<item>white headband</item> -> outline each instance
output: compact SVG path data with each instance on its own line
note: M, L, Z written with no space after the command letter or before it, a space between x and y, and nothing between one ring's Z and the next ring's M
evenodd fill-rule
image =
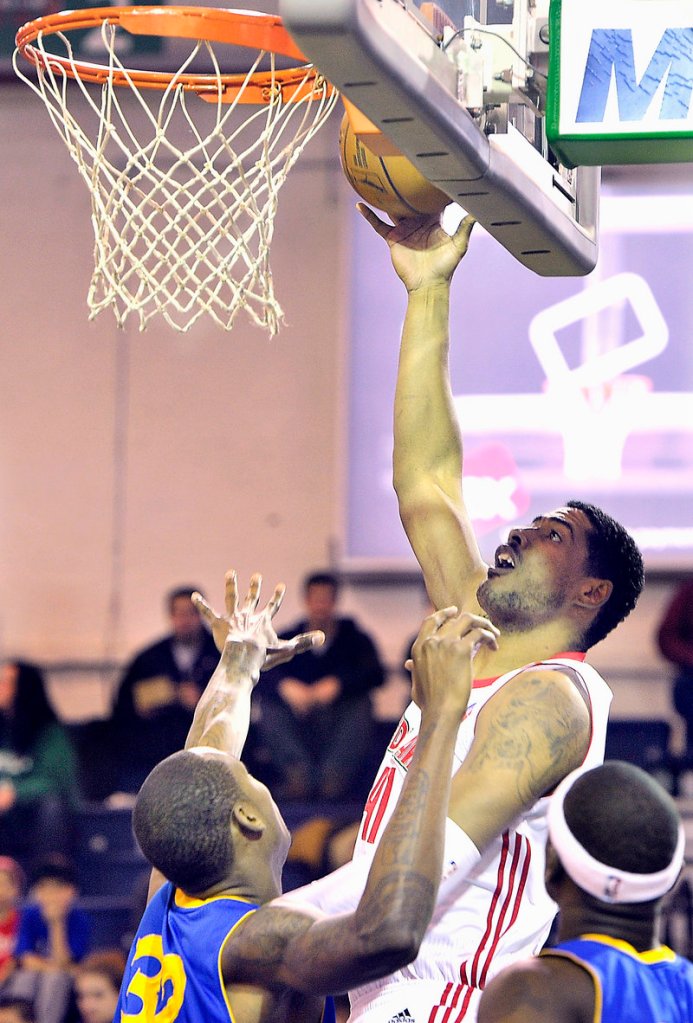
M571 832L565 819L563 807L565 796L577 778L586 772L579 770L570 774L560 783L550 801L548 811L549 837L568 875L578 886L601 901L608 903L636 903L650 901L663 896L675 883L680 873L684 859L685 836L683 826L679 822L679 833L676 850L669 866L657 872L644 874L629 872L601 863L589 854Z

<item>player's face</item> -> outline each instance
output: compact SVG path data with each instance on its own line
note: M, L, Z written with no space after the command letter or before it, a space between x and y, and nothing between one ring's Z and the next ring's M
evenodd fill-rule
M587 576L586 560L588 547L587 538L591 525L585 513L578 509L564 507L536 518L529 526L511 529L507 543L497 549L493 565L489 568L488 577L478 590L477 597L482 607L497 625L507 632L521 631L554 619L569 608L577 594L581 583Z
M264 842L270 856L281 868L286 860L290 843L290 834L281 814L267 787L252 776L240 761L235 761L231 766L240 789L245 793L256 808L265 825Z

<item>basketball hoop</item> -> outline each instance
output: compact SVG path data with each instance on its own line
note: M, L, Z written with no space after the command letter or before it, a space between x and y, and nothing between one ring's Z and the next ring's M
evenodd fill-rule
M91 193L95 265L88 296L91 319L110 305L120 326L136 312L141 330L158 311L175 330L185 331L205 313L227 331L242 308L255 324L275 334L283 314L274 294L269 257L279 190L304 148L333 110L339 95L300 52L277 16L214 8L142 6L75 10L42 17L23 26L16 36L14 71L41 97ZM126 67L118 54L125 33L191 40L190 51L176 72L144 71ZM97 64L76 58L68 33L98 27L107 58ZM213 44L231 44L257 51L246 73L224 73ZM19 66L20 54L37 68L37 80L28 77ZM286 70L277 66L277 55L297 63ZM199 74L193 67L202 57L211 69ZM155 90L162 94L155 103L147 102Z

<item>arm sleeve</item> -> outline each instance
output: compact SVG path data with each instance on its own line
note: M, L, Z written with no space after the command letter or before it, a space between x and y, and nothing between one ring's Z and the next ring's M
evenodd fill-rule
M273 901L272 905L283 905L295 909L308 907L328 915L354 912L363 893L370 865L366 857L353 860L329 874L305 886L286 893Z
M370 868L370 857L361 856L308 885L284 894L274 901L273 905L284 905L296 909L306 906L328 915L354 912L365 888ZM467 883L466 879L474 870L481 860L479 850L460 827L448 818L446 827L443 881L449 898L454 899L459 888Z

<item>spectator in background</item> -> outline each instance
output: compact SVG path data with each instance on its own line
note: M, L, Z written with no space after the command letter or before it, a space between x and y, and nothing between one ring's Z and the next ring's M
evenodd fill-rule
M124 954L116 949L92 953L83 960L76 973L75 982L76 999L81 1023L113 1023L126 962Z
M0 996L0 1023L36 1023L36 1019L31 1001L25 999L6 996Z
M73 812L79 799L74 751L64 728L58 721L47 695L43 675L36 665L10 659L0 667L0 854L14 856L21 860L54 852L69 855L71 849Z
M180 587L167 594L167 606L172 633L138 653L127 668L121 680L113 711L113 722L115 729L117 789L124 792L136 793L144 779L156 764L183 746L193 718L194 709L207 682L217 665L218 655L212 636L205 627L191 599L196 587Z
M20 921L19 906L24 886L24 875L18 863L10 857L0 856L0 992L4 989L14 970L15 963L14 955Z
M78 891L73 864L64 857L52 856L38 863L32 874L29 898L21 913L19 931L15 953L19 968L11 980L11 993L16 996L31 999L38 1023L61 1023L68 1009L73 989L73 976L75 968L89 950L91 921L87 913L77 906Z
M673 683L673 700L675 708L684 720L686 728L686 759L693 767L693 578L682 583L675 593L665 612L658 631L658 642L661 654L677 668Z
M273 788L280 798L308 799L314 797L326 799L361 798L361 788L369 783L370 766L373 720L370 692L384 682L384 671L374 641L352 619L337 616L339 582L333 574L321 572L306 577L303 588L306 617L281 634L281 638L320 629L326 636L324 646L309 650L289 664L267 672L263 683L259 732L264 751L277 778Z

